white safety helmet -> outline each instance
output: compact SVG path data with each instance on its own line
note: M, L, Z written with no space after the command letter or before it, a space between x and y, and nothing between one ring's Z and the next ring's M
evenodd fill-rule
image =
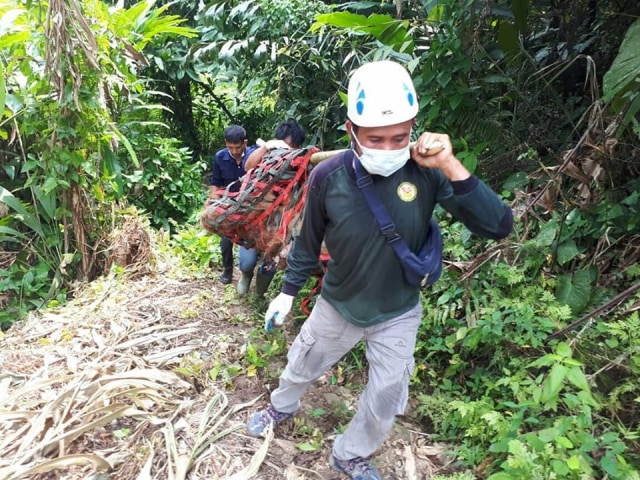
M385 60L364 64L356 70L351 77L348 88L348 118L353 124L363 127L376 127L394 125L415 118L418 111L418 101L414 85L408 71L401 65L392 61Z

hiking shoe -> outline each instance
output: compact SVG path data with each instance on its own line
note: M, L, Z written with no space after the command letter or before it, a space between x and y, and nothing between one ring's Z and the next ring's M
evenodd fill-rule
M349 460L339 460L332 454L331 459L330 466L336 470L347 475L354 480L382 480L382 477L376 468L370 464L368 460L361 457L357 457Z
M277 425L283 421L292 418L294 413L286 413L278 411L270 404L266 409L253 414L249 420L246 427L249 435L256 437L261 435L267 426L271 424Z
M237 292L239 296L244 296L249 290L250 285L253 277L253 272L242 272L241 277L237 285Z
M230 284L232 281L232 272L230 271L225 271L220 277L220 282L225 285Z

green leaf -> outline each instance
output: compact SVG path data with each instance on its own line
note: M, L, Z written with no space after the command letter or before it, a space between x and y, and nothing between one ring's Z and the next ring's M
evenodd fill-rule
M140 168L140 163L137 156L135 150L127 138L118 130L114 128L113 132L119 139L124 145L134 165L138 168Z
M577 246L574 240L571 239L558 246L557 252L557 260L560 265L563 265L575 258L579 253Z
M538 435L541 441L546 443L551 442L557 437L559 436L559 430L556 428L547 428L549 429L544 429L539 432Z
M368 16L360 15L348 12L333 12L335 13L320 14L316 16L316 22L310 26L310 30L312 34L324 26L330 26L341 29L347 29L368 34L373 36L383 44L394 48L394 50L405 53L412 53L414 46L413 38L408 31L409 22L396 19L388 15L374 14Z
M550 463L554 473L561 476L561 477L558 478L565 478L569 473L570 472L566 465L563 461L555 459L553 459Z
M585 391L589 391L590 387L588 382L584 373L580 367L573 367L568 369L567 375L567 379L575 386L580 389Z
M572 444L571 440L566 437L562 436L558 436L555 440L558 445L567 449L570 449L574 447L573 442Z
M542 247L546 247L551 246L556 236L558 227L556 222L550 221L543 225L540 231L536 237L536 241L538 245Z
M501 49L506 53L517 50L519 47L518 34L516 29L512 23L508 21L500 21L498 28L498 44Z
M42 188L36 185L32 186L32 190L40 205L46 214L48 220L53 220L55 219L57 204L57 198L55 192L45 193Z
M574 455L567 460L567 466L568 466L570 470L576 471L580 470L581 465L580 458L579 456L575 455Z
M606 455L600 462L602 469L613 478L616 478L619 474L618 464L616 460L610 455Z
M513 480L513 478L511 474L503 472L499 472L491 475L487 480Z
M557 287L555 292L557 300L567 305L571 308L573 315L578 314L588 303L592 295L591 274L589 270L583 269L570 274L563 274L558 276L558 280Z
M4 115L6 96L6 84L4 67L2 63L0 63L0 121Z
M603 80L603 86L604 100L609 101L614 97L632 88L638 88L634 86L640 76L640 19L637 19L628 30L619 49L618 55L615 59L611 67L605 74Z
M459 106L463 99L463 96L459 94L453 94L449 99L449 104L451 109L454 110Z
M559 393L562 388L567 372L567 368L559 364L555 364L552 368L550 373L544 383L542 391L541 400L544 403L554 400L556 400Z
M515 25L517 29L519 34L526 34L528 8L529 4L529 0L513 0L512 5L512 11L514 15Z
M591 394L590 391L583 390L578 393L577 397L581 402L594 408L600 408L599 404L594 398Z
M489 74L491 75L487 75L481 79L484 82L490 84L498 84L500 83L509 84L513 83L513 81L509 76L501 74Z
M367 24L367 17L349 12L335 12L333 13L321 14L317 15L315 23L311 25L310 30L313 34L323 26L328 25L336 27L347 28L356 27Z
M571 357L572 353L571 347L566 343L565 342L561 342L557 345L556 349L556 353L562 358L566 358Z
M18 219L44 239L45 237L44 231L38 218L27 210L23 205L11 192L0 186L0 202L4 203L15 211L19 215Z
M295 445L298 449L304 452L314 452L320 449L315 445L309 442L303 442Z
M0 226L0 234L4 234L7 236L0 235L0 242L15 242L18 240L28 240L29 237L14 229L9 227Z
M524 439L534 451L539 452L543 452L546 447L546 442L543 442L536 434L531 433L524 436Z

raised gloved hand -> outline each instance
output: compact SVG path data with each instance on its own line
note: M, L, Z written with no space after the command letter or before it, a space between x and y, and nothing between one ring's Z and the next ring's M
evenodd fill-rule
M287 315L291 310L293 302L294 296L283 293L281 293L271 301L265 315L265 330L269 331L283 323Z
M282 140L277 139L273 139L264 143L265 148L269 151L271 150L278 149L290 149L290 147L287 143Z

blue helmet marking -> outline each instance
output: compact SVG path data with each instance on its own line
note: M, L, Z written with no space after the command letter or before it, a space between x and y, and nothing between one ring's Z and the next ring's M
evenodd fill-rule
M356 103L356 107L358 115L362 115L364 110L364 104L365 94L364 90L360 90L360 91L357 97Z
M410 106L413 106L415 99L413 94L410 88L405 84L403 84L403 88L407 93L407 99Z

